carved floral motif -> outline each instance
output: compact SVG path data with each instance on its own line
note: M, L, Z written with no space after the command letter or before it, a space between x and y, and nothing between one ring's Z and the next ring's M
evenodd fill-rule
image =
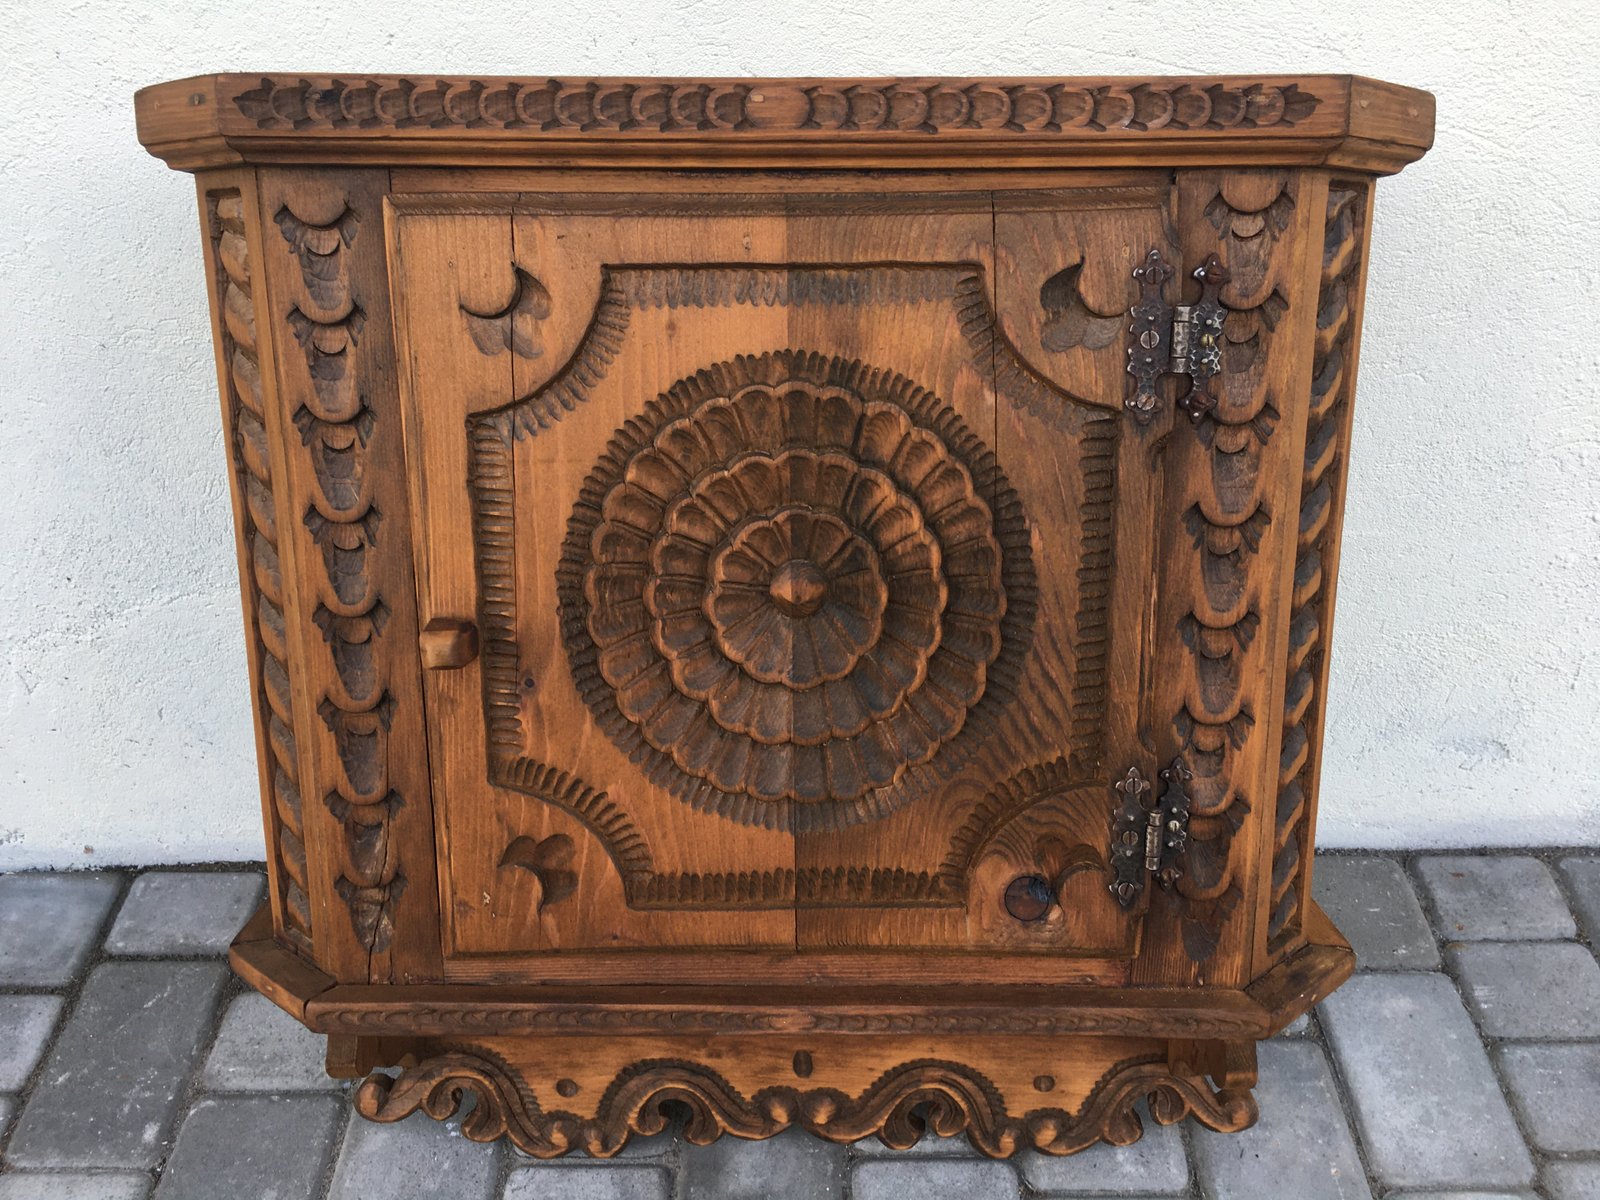
M576 678L591 681L584 697L610 730L625 722L624 748L645 747L684 793L709 788L766 804L836 807L888 786L958 738L1005 643L1007 557L1026 553L1016 538L1005 546L987 496L1010 493L989 452L940 401L898 376L815 355L781 354L723 364L682 383L616 435L573 512L563 559L562 611L579 636L569 643Z

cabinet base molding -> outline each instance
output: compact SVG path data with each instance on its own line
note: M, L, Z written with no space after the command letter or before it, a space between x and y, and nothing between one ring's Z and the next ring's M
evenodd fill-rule
M1314 905L1308 945L1244 990L1062 987L804 987L772 999L747 988L653 986L647 999L624 987L419 985L339 985L273 939L265 911L243 929L232 949L232 965L245 979L328 1040L328 1071L337 1078L361 1079L354 1106L367 1119L390 1123L418 1111L447 1120L471 1097L461 1128L476 1141L507 1137L530 1156L616 1155L633 1135L651 1136L683 1117L686 1137L700 1145L726 1135L760 1140L795 1126L840 1144L874 1136L892 1148L910 1147L929 1129L943 1137L964 1133L981 1153L1002 1159L1028 1147L1064 1156L1101 1142L1126 1146L1142 1137L1141 1099L1152 1119L1167 1125L1189 1116L1217 1131L1239 1131L1255 1122L1256 1044L1307 1011L1351 975L1355 955Z
M1105 1039L1004 1039L962 1047L961 1057L919 1057L932 1047L918 1039L866 1038L821 1043L766 1039L732 1047L727 1039L655 1042L657 1055L610 1068L619 1048L611 1039L525 1038L420 1045L398 1077L374 1071L356 1090L355 1110L370 1120L393 1123L419 1111L440 1120L455 1116L469 1095L474 1102L461 1123L467 1137L486 1142L503 1136L532 1157L551 1158L581 1151L602 1159L619 1153L633 1135L659 1134L682 1114L688 1141L704 1145L724 1135L764 1140L794 1126L838 1144L874 1136L893 1149L909 1149L930 1129L943 1137L964 1133L978 1152L1000 1159L1029 1148L1056 1155L1073 1154L1101 1141L1122 1147L1143 1136L1140 1100L1163 1126L1191 1116L1210 1129L1227 1132L1245 1129L1256 1121L1254 1043L1185 1044ZM1196 1070L1195 1062L1212 1063L1210 1076Z

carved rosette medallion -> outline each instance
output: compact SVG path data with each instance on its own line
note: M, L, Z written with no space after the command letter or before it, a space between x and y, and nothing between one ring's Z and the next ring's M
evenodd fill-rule
M668 789L738 819L782 827L829 827L882 814L898 804L892 788L910 770L955 753L1008 641L1007 559L1028 553L1020 519L1003 535L994 512L1016 503L991 454L944 403L900 376L817 355L782 354L738 359L685 379L616 434L587 481L569 524L562 571L563 620L575 675L602 724L629 753L642 749Z

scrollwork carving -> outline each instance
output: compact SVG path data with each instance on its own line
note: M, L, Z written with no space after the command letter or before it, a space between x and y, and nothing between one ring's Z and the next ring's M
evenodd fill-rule
M963 1134L984 1155L1002 1159L1029 1148L1055 1155L1073 1154L1101 1141L1120 1146L1135 1143L1145 1131L1136 1106L1146 1100L1153 1120L1168 1126L1190 1115L1210 1129L1232 1132L1251 1126L1258 1111L1248 1087L1213 1087L1197 1077L1175 1075L1162 1058L1133 1058L1109 1068L1076 1112L1047 1107L1011 1114L999 1090L979 1071L954 1061L916 1060L891 1068L855 1097L829 1087L771 1086L747 1098L716 1070L694 1062L666 1059L642 1061L625 1069L608 1085L592 1117L544 1108L520 1072L488 1052L462 1049L443 1051L394 1077L375 1072L356 1090L355 1110L371 1121L394 1122L420 1111L439 1121L455 1115L469 1095L474 1102L462 1121L462 1133L476 1141L491 1141L506 1135L523 1153L550 1159L580 1150L600 1159L615 1156L635 1133L650 1137L668 1127L667 1100L688 1108L687 1140L704 1145L724 1135L765 1139L793 1126L838 1144L875 1136L892 1149L909 1149L930 1129L942 1138Z

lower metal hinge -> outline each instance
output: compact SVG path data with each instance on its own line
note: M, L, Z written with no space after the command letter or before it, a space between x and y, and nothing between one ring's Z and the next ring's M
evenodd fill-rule
M1152 787L1135 766L1112 786L1123 796L1113 819L1111 850L1111 892L1123 908L1131 908L1138 900L1151 877L1169 891L1182 875L1180 860L1187 846L1190 799L1184 786L1193 776L1180 756L1158 773L1164 785L1160 798L1148 800Z
M1192 273L1201 285L1201 298L1193 304L1171 305L1163 293L1174 272L1158 249L1152 249L1132 274L1140 286L1141 297L1130 311L1132 342L1126 371L1135 378L1135 389L1124 405L1141 425L1148 422L1161 404L1157 384L1163 374L1187 375L1191 384L1177 403L1196 422L1216 404L1210 384L1221 368L1222 328L1228 311L1219 300L1220 291L1230 276L1214 254Z

